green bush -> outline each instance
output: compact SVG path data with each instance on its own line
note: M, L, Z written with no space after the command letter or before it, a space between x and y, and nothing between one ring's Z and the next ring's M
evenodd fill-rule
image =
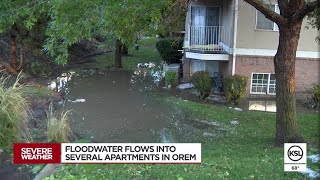
M49 64L42 62L38 61L34 61L30 63L30 70L29 70L31 75L37 76L40 77L48 77L52 76L53 72L51 66Z
M15 82L12 86L6 87L7 78L0 77L0 147L11 148L13 143L19 142L23 140L30 140L31 138L28 127L28 115L29 105L26 99L23 95L22 85L18 85L19 75Z
M229 76L224 79L224 90L226 98L228 103L236 105L238 105L240 101L240 99L244 97L246 93L246 89L248 77L241 75L235 75L233 76Z
M308 96L307 103L310 108L313 108L320 107L320 85L314 83L311 88L310 90L311 94L311 95L309 98Z
M205 99L208 97L211 91L213 85L212 78L211 78L209 73L204 71L199 71L194 73L191 78L191 82L197 90L199 94L199 98L204 100Z
M176 78L177 73L172 71L169 71L165 72L165 79L166 85L172 85L170 86L175 87L177 84L177 76Z
M181 38L166 38L160 40L156 43L156 47L162 59L165 61L169 64L176 63L180 63L180 60L182 57L183 56L181 52L177 50L182 50L183 46L183 39Z

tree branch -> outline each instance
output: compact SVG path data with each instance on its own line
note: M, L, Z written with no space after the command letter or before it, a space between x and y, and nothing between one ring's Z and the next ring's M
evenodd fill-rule
M269 19L279 25L281 25L286 24L287 20L284 17L277 13L273 11L268 8L267 4L266 4L261 0L243 0L246 2L251 5L263 14Z
M301 20L307 15L312 12L318 7L320 7L320 0L315 0L317 1L312 1L307 3L298 11L294 14L292 19L294 20L292 21Z

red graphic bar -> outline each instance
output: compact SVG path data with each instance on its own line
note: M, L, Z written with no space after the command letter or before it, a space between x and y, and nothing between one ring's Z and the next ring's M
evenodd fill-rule
M47 163L53 164L57 164L61 162L61 144L53 143L16 143L18 144L14 144L14 163L17 164L49 164Z

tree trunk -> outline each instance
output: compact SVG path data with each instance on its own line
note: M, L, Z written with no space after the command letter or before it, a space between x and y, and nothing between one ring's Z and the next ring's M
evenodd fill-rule
M298 130L296 115L295 73L296 52L300 35L302 21L294 24L286 24L279 28L279 44L277 53L274 58L275 71L276 81L276 102L277 106L276 119L276 145L281 146L285 143L292 142L303 142L303 139Z
M17 55L16 50L17 48L16 35L12 34L10 36L10 65L14 70L17 66Z
M116 43L115 58L115 68L122 68L122 44L120 40L117 40Z
M19 64L16 68L16 70L21 70L23 66L24 62L24 49L22 41L20 44L20 55Z
M128 47L125 45L123 45L122 54L124 55L128 55Z

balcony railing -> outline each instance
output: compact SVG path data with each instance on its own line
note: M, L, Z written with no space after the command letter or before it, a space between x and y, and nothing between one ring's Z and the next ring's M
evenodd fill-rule
M225 45L229 45L230 40L229 31L227 30L222 26L190 26L189 43L189 49L194 50L207 51L220 52L225 51L224 47Z

